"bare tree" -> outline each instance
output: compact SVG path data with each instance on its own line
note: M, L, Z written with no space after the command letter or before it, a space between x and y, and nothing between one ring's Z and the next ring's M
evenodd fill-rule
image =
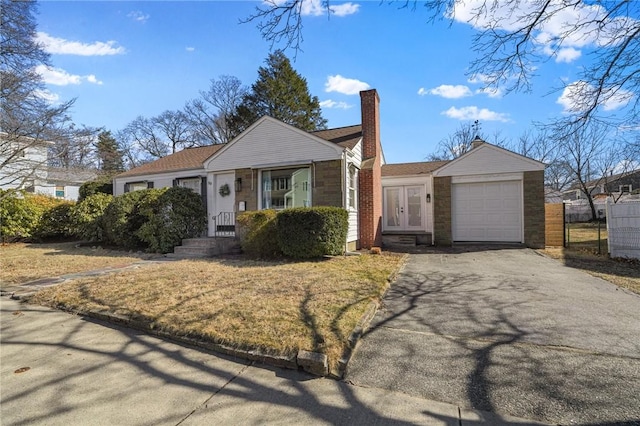
M430 161L452 160L464 154L472 149L472 142L477 134L477 129L474 128L474 123L469 122L467 123L463 123L452 133L438 143L438 147L436 152L431 154L427 157Z
M157 159L165 156L169 154L169 148L162 138L160 132L152 119L149 119L142 116L138 116L123 129L119 133L121 140L128 149L129 155L137 157L133 164L141 163Z
M0 0L0 97L0 184L2 188L13 190L33 185L35 180L46 178L47 149L58 141L73 135L75 130L68 116L68 112L74 101L53 105L47 100L47 94L41 77L35 70L38 65L49 65L49 56L35 40L36 30L36 3L32 1L21 1Z
M183 148L195 146L196 144L194 140L190 122L186 114L181 111L173 111L167 110L156 117L152 118L151 122L160 133L172 154Z
M185 107L185 111L191 122L192 130L199 140L199 144L215 144L229 142L234 136L228 125L228 120L240 104L243 98L247 93L247 89L237 77L222 75L216 80L212 78L208 91L200 91L200 98L189 101Z
M640 70L637 59L640 55L640 2L625 0L587 2L582 0L419 0L388 0L383 3L414 10L423 5L431 21L445 18L470 23L477 31L473 46L477 56L470 65L468 73L481 78L487 87L500 87L507 91L530 90L531 79L537 69L552 57L569 57L579 54L578 48L590 47L591 65L583 68L577 80L565 88L565 96L571 103L571 115L563 117L563 121L579 126L589 124L589 119L604 114L608 120L614 120L610 113L614 105L628 105L625 116L617 117L618 123L637 126L640 97L633 95L640 91ZM304 0L266 0L244 22L256 22L262 36L273 44L282 44L297 51L302 43ZM331 14L331 7L328 0L321 2Z

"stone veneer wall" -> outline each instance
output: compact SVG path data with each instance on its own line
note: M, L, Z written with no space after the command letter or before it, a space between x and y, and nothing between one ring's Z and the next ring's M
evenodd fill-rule
M523 180L524 216L524 237L525 245L532 248L545 248L545 214L544 179L544 171L531 171L529 172L524 172Z
M328 206L343 207L343 193L342 160L333 160L315 163L312 167L311 171L313 184L312 201L312 206Z
M433 181L434 223L434 241L435 245L452 245L452 198L451 177L435 177Z

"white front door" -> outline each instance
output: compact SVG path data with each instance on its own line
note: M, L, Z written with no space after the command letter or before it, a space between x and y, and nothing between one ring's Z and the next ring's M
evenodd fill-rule
M212 182L211 189L212 193L210 199L213 200L212 207L209 211L209 236L214 236L221 233L233 233L233 228L235 224L235 173L228 173L214 174L209 178Z
M388 231L424 231L426 214L424 191L424 186L396 186L394 187L384 187L384 196L383 230Z

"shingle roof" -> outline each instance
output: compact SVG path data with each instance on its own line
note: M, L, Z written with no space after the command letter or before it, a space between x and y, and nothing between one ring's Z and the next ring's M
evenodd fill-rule
M430 161L428 162L400 163L394 164L386 164L382 166L382 176L386 177L414 175L425 174L429 174L435 170L450 162L448 161Z
M218 144L201 147L188 148L159 159L150 163L147 163L135 168L117 175L117 177L125 177L160 173L170 171L175 171L202 168L204 161L226 145L224 144Z
M335 143L344 148L353 149L361 138L362 136L362 125L353 125L349 126L331 129L315 131L310 133L324 140Z
M81 184L87 181L94 179L98 176L98 172L94 170L71 168L47 167L47 181L51 182L66 183L74 183Z
M123 177L162 173L169 171L175 171L201 168L206 160L227 144L218 144L203 147L189 148L183 150L159 159L153 162L145 164L120 174L116 177ZM332 129L322 130L309 133L327 141L335 143L344 148L353 149L362 137L362 130L361 125L348 126Z

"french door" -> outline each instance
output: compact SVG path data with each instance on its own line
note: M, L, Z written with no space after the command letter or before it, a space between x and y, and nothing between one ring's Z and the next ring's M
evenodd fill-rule
M394 187L384 187L383 230L390 231L419 231L425 229L425 205L424 186L394 186Z

